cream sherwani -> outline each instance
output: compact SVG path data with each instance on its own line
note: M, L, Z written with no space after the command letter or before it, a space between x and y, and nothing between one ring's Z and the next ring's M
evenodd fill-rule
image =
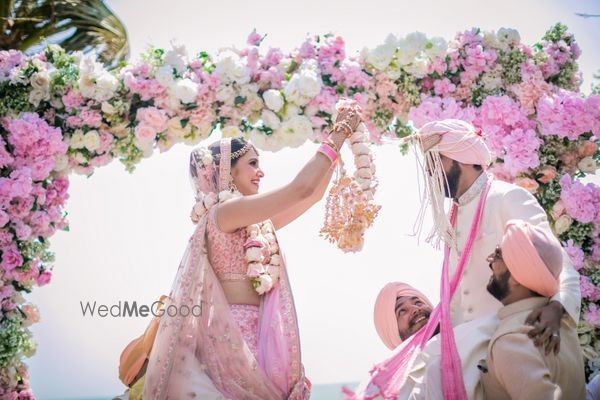
M543 349L536 348L526 333L533 327L525 325L526 316L533 310L546 304L549 299L542 297L531 297L505 306L498 312L499 326L489 342L486 364L487 371L480 374L486 399L497 400L511 399L516 400L585 399L586 393L582 354L575 323L570 317L563 317L560 328L561 346L557 356L553 353L546 355Z
M487 292L486 287L492 274L486 259L502 239L506 222L512 219L519 219L552 232L546 214L533 195L521 187L493 179L486 199L480 228L473 246L472 251L456 293L451 302L452 323L456 330L459 325L467 322L478 334L470 335L468 341L457 339L458 349L462 360L479 360L485 358L488 344L495 327L493 317L503 305ZM416 383L413 392L400 398L423 398L418 394L427 393L427 399L443 399L440 377L438 372L440 360L439 342L433 341L426 347L422 358L427 360L427 369L419 368L420 363L416 363L409 379ZM484 172L463 195L459 198L456 231L458 246L451 252L450 267L451 274L456 270L458 258L465 245L482 191L488 178ZM563 268L559 278L560 282L560 289L558 294L552 298L562 304L574 324L578 323L581 300L579 282L579 274L575 271L567 254L563 252ZM463 373L467 394L470 399L482 398L477 362L463 362Z

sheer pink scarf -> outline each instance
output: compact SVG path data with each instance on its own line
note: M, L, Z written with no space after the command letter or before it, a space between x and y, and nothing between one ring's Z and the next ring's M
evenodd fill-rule
M262 297L260 308L258 361L252 354L231 314L228 302L207 257L205 233L208 213L203 216L189 242L177 273L166 309L173 305L177 307L200 305L202 314L198 317L177 315L173 317L163 314L149 362L144 389L144 398L156 400L185 398L196 389L189 383L191 374L201 374L206 376L219 393L229 399L254 399L258 400L307 399L310 393L310 382L305 378L301 360L299 337L295 308L284 263L279 282L275 288Z
M456 346L450 313L450 302L458 287L465 268L468 263L472 248L480 226L486 199L490 186L489 181L482 192L470 230L467 241L458 262L457 268L451 280L449 268L450 247L446 245L445 249L441 282L441 301L433 310L427 325L398 346L393 352L391 357L375 366L370 372L371 377L368 383L356 393L345 389L346 399L361 399L368 400L380 397L384 399L396 399L404 383L416 358L433 335L439 323L440 324L442 355L442 382L444 398L450 400L466 400L467 396L462 376L461 361ZM453 203L450 213L450 223L456 228L457 205Z

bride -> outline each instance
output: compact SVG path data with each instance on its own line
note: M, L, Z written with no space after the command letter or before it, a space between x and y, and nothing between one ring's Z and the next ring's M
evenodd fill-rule
M278 244L275 232L301 215L324 195L341 147L360 122L359 107L351 102L341 108L329 137L289 184L259 195L260 179L264 176L256 149L242 138L224 139L205 148L200 147L193 150L190 159L190 174L196 193L197 202L191 217L197 224L179 267L166 308L179 310L174 316L163 314L149 360L143 392L144 399L307 399L310 394L310 383L304 374L295 308L286 270L286 265ZM194 307L202 309L198 317L184 312Z

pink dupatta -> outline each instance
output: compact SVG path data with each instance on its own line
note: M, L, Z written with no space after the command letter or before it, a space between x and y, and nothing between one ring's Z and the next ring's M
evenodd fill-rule
M191 374L201 374L207 376L215 390L228 399L278 400L285 399L308 399L310 392L310 382L305 378L300 356L300 347L296 313L284 263L279 282L274 289L262 297L260 308L258 361L252 354L230 312L229 305L221 286L208 260L205 235L208 213L203 216L190 240L178 270L170 296L171 300L164 306L166 310L172 305L178 307L200 305L202 314L198 317L177 315L172 317L166 314L162 316L156 339L150 356L144 389L144 398L155 400L171 399L178 400L193 393L196 388L189 383Z
M489 181L482 192L464 249L459 259L457 268L451 280L449 268L450 247L446 244L442 271L440 303L434 309L431 314L427 325L402 343L394 350L391 357L375 366L370 372L371 377L367 385L357 393L345 389L346 399L360 399L369 400L381 397L387 400L396 399L404 383L416 358L433 335L438 325L440 325L442 356L441 364L442 372L442 382L444 398L450 400L466 400L467 396L462 376L461 361L456 346L450 313L450 302L457 289L464 270L469 260L472 248L480 226L486 199L490 186ZM450 214L450 223L456 228L456 219L457 207L454 202Z

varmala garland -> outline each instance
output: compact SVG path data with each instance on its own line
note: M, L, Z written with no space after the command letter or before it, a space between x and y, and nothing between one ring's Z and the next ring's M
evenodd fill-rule
M246 227L247 239L244 245L245 259L248 264L246 274L250 279L254 289L260 296L271 290L279 280L282 263L279 246L274 232L274 228L270 220ZM210 192L200 197L192 209L191 218L195 225L213 206L243 195L232 185L232 188L218 193ZM205 148L200 148L196 150L204 167L214 166L215 161L211 152ZM242 152L248 149L242 148Z
M371 150L368 144L368 137L366 127L361 123L356 131L349 136L349 141L354 158L355 170L354 175L349 177L340 156L333 187L330 190L326 201L325 218L320 234L332 243L335 243L343 252L356 252L361 250L364 244L364 233L373 223L381 207L373 202L377 184L377 180L375 176L375 167ZM325 141L323 145L333 146Z

